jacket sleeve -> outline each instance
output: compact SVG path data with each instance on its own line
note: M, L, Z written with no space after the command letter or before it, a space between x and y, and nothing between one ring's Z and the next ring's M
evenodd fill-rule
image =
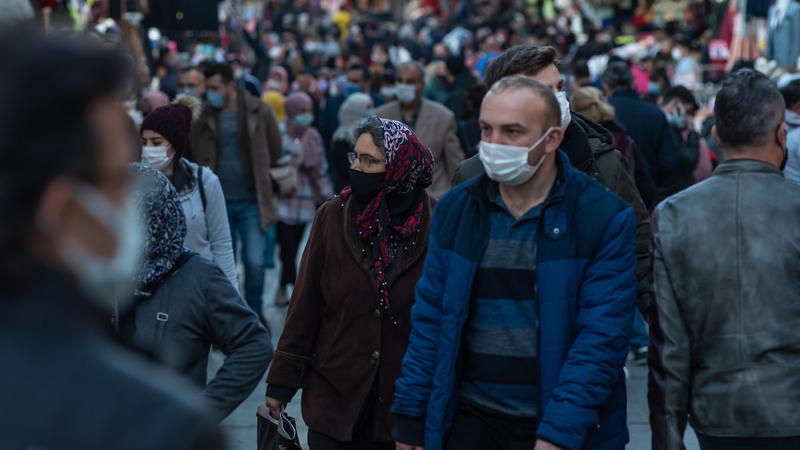
M303 159L303 166L306 171L313 190L317 204L321 204L333 196L333 186L328 173L328 164L321 136L316 130L310 128L304 137L305 141L303 147L304 152Z
M395 384L395 398L391 411L397 415L397 422L393 435L398 442L417 445L422 445L424 440L424 419L433 385L434 372L438 359L438 352L442 315L442 304L447 268L436 238L438 221L435 213L429 235L427 255L422 274L417 284L415 293L416 301L411 310L412 329L402 367L402 372Z
M447 118L447 127L445 133L445 140L443 156L443 161L439 162L444 165L447 180L453 180L460 163L464 160L464 152L457 134L457 127L454 115L450 112Z
M649 214L640 195L636 185L628 170L621 166L619 178L619 189L620 195L633 209L636 222L636 270L637 286L636 305L644 318L648 319L649 311L653 303L652 264L650 249L651 237L651 231Z
M608 400L612 387L620 381L628 350L628 343L632 325L636 290L635 220L631 210L627 207L613 219L607 228L602 242L595 256L587 265L581 283L576 325L577 335L561 370L558 385L553 391L543 414L537 433L538 437L566 449L575 450L582 448L588 431L597 424L598 411Z
M202 167L198 170L204 170L203 185L199 187L205 190L206 200L206 208L205 213L208 238L215 263L223 272L236 290L239 290L232 240L224 196L218 177L209 169Z
M279 340L275 358L268 374L267 380L269 392L275 386L296 390L302 387L305 376L317 336L324 305L321 281L325 258L325 223L326 211L324 206L318 212L313 223L309 239L303 254L297 280L288 309L283 331Z
M658 141L659 146L657 156L659 168L663 171L670 171L676 168L679 162L678 153L678 143L677 143L673 132L665 117L662 112L661 122L661 126L658 132L659 136Z
M652 437L652 450L684 450L683 437L688 417L690 365L690 348L689 333L681 314L666 262L663 247L659 233L659 209L654 217L654 265L656 296L656 301L650 329L649 382L648 396Z
M211 272L205 291L206 306L205 316L212 342L226 355L226 359L216 375L204 389L204 394L214 406L220 420L227 416L247 398L261 379L273 356L273 350L269 333L260 323L256 314L250 309L219 268L215 266Z
M269 148L270 156L270 166L274 167L283 154L281 134L277 121L273 112L269 106L262 102L260 110L262 115L266 136L266 141Z

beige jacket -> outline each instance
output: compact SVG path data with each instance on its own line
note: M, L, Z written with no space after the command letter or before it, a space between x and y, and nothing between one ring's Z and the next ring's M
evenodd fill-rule
M453 112L438 103L423 99L418 115L414 131L417 136L432 152L434 159L433 183L427 190L430 196L437 199L443 196L451 187L451 182L460 162L464 159L464 153L457 135L456 122ZM379 117L403 122L402 113L399 102L395 101L382 106L375 111Z

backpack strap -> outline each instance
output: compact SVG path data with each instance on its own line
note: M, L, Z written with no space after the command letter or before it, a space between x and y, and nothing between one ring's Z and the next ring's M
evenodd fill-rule
M197 173L198 186L203 210L205 213L207 204L206 195L203 182L203 166L198 166L198 175Z

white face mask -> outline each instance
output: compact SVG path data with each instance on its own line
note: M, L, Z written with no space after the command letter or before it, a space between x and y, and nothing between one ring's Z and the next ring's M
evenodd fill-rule
M562 91L555 94L560 107L561 119L561 127L564 131L568 127L571 121L570 103L568 101L566 92Z
M395 87L393 86L385 86L381 88L381 95L386 98L394 97L395 93Z
M134 278L141 265L145 240L143 227L137 205L132 194L122 207L117 207L95 188L88 184L80 186L75 197L79 205L110 233L116 241L114 256L109 259L97 256L77 241L70 239L60 248L61 257L75 272L81 285L88 296L103 308L111 311L116 304L123 310L133 301Z
M530 147L523 147L495 144L481 141L479 145L479 157L490 179L511 186L517 186L529 180L536 172L544 160L546 155L542 156L538 162L533 166L528 163L528 154L540 146L552 128L547 130L543 136Z
M395 87L395 94L400 103L404 104L408 104L413 102L416 98L416 86L409 84L397 84Z
M156 170L162 171L166 169L173 158L168 156L167 147L163 146L153 147L155 146L144 146L142 153L142 162L147 165Z
M283 84L279 81L274 79L269 79L267 82L268 87L273 90L277 91L281 90Z
M313 122L314 118L313 114L309 113L298 114L294 119L295 123L301 126L306 127L310 126Z

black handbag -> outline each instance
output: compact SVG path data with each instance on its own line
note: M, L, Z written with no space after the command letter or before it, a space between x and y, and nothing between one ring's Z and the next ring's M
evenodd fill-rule
M259 405L257 412L257 450L301 450L295 419L282 411L279 419L274 418L267 407L264 405Z

